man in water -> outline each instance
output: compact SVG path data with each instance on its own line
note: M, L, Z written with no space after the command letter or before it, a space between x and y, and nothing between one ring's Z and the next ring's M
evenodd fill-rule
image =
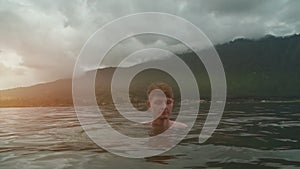
M144 124L152 125L154 133L158 134L164 131L170 127L172 126L181 127L187 127L187 125L183 123L170 120L170 115L172 114L174 102L173 95L172 87L165 83L159 82L155 82L157 83L153 83L148 87L147 94L148 98L147 103L147 107L150 109L153 114L153 120Z

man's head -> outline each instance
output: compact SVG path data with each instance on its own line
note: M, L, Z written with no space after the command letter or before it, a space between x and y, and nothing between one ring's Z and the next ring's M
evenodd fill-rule
M147 102L147 106L153 113L153 118L156 119L169 119L169 117L171 114L173 110L173 105L174 101L173 98L173 94L172 87L165 83L161 82L155 82L157 83L153 83L148 87L147 94L148 98Z

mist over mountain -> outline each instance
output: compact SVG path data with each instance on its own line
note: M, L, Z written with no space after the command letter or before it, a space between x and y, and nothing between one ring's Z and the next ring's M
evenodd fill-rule
M236 39L224 44L216 45L215 47L223 64L227 80L227 95L229 99L291 99L300 98L300 34L290 36L278 37L268 35L260 39ZM72 105L72 79L62 79L49 83L39 84L34 86L18 88L0 91L0 107L21 106L68 106ZM165 81L174 85L175 97L181 97L174 78L162 71L153 69L149 69L137 74L130 85L130 93L133 102L141 98L145 98L145 91L148 85L153 81ZM188 52L178 55L190 68L193 72L198 83L201 97L209 100L210 96L210 87L209 78L203 65L197 56L192 52ZM111 101L110 86L111 82L111 78L116 68L112 68L97 69L97 75L95 87L95 91L97 98L99 104ZM167 63L168 59L152 62L161 64ZM124 71L129 71L132 67L127 68L120 68ZM182 79L176 80L185 80L184 75L181 75ZM144 66L142 64L135 66Z

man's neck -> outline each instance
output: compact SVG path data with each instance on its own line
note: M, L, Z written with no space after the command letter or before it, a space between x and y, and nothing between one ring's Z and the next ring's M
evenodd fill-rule
M153 121L152 122L152 126L154 127L169 128L170 126L170 120L168 119L158 119L160 118L156 119Z

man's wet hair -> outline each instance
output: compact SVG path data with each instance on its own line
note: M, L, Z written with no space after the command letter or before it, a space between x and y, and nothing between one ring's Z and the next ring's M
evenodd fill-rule
M167 98L173 98L173 91L171 86L170 85L163 82L155 82L151 84L150 84L147 90L147 94L148 98L151 92L152 91L156 89L158 89L162 91L163 91Z

